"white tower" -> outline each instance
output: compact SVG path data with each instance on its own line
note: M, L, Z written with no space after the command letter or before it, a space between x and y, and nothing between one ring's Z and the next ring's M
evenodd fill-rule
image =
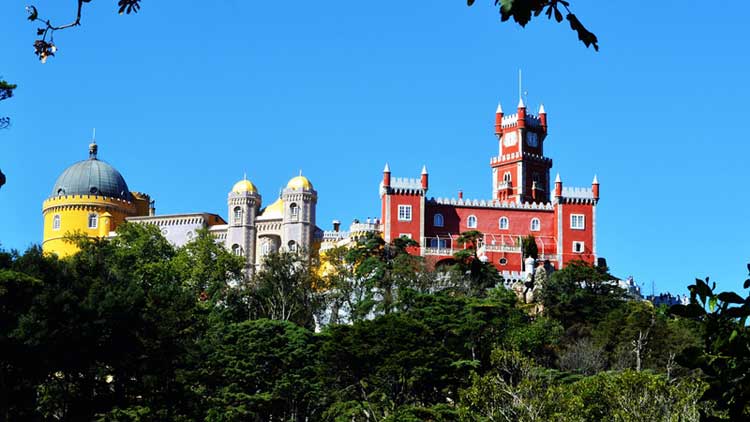
M308 179L300 174L290 180L282 192L282 198L284 205L284 211L282 223L282 249L289 251L299 251L309 254L312 248L314 232L316 227L316 211L317 193Z

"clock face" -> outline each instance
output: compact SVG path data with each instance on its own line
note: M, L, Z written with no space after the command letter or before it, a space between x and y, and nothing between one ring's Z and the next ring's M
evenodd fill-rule
M537 147L538 145L538 137L537 133L533 132L528 132L526 135L527 144L531 147Z
M517 141L517 134L514 130L514 132L510 132L503 135L503 142L504 146L508 147L516 145Z

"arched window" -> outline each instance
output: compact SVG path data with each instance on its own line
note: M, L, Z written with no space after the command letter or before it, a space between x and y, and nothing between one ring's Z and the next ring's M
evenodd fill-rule
M242 222L242 208L238 206L236 207L235 207L233 211L233 215L234 223L237 224L241 224Z
M499 219L499 229L503 230L507 230L509 227L509 219L506 217L504 216Z
M59 230L61 226L61 217L58 213L57 215L54 215L53 220L52 226L53 230Z
M299 208L297 204L295 203L291 203L290 206L290 217L292 221L298 221L299 219Z
M268 241L263 242L261 249L261 253L264 257L265 256L271 253L272 247L272 243L270 240L266 240Z
M296 252L297 250L297 245L295 241L294 240L290 240L288 243L288 248L290 252Z
M94 229L98 227L98 215L95 213L90 213L88 217L88 228L90 229Z
M503 181L507 183L510 183L511 181L511 173L509 172L505 172L503 177Z
M539 231L540 229L540 220L537 218L533 218L530 223L530 230L533 231Z
M234 255L240 256L242 255L242 251L239 245L238 244L234 244L231 248Z
M470 228L476 228L477 226L477 220L476 216L472 215L470 215L467 219L467 227Z
M433 222L434 227L443 227L444 225L444 219L442 214L439 213L434 215Z

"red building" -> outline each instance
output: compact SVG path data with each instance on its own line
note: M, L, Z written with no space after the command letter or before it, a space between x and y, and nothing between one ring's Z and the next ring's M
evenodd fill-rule
M544 155L544 146L547 136L547 115L542 105L537 116L529 113L521 99L515 114L505 115L498 104L495 119L495 134L498 140L498 155L491 158L489 163L492 170L492 198L481 200L464 199L460 192L458 198L427 198L429 175L424 167L420 178L392 177L389 167L385 167L380 187L382 228L386 242L401 236L408 236L418 241L420 245L414 252L425 256L429 263L436 265L450 260L454 251L460 247L455 240L463 232L476 229L485 235L479 251L480 257L493 263L501 272L520 273L523 269L520 239L530 234L535 236L541 260L548 260L556 268L562 268L568 261L581 259L593 263L597 260L596 237L596 205L599 199L599 185L595 176L591 188L574 188L564 187L559 174L552 184L550 177L552 160Z

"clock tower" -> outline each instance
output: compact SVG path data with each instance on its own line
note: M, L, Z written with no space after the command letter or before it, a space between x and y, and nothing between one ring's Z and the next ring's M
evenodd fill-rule
M495 122L495 132L499 145L498 156L491 158L493 189L492 196L495 200L520 203L527 202L538 202L545 203L550 201L550 170L552 166L552 160L544 156L543 147L547 132L547 116L542 104L537 115L529 114L521 97L515 114L505 115L499 103L496 111Z

